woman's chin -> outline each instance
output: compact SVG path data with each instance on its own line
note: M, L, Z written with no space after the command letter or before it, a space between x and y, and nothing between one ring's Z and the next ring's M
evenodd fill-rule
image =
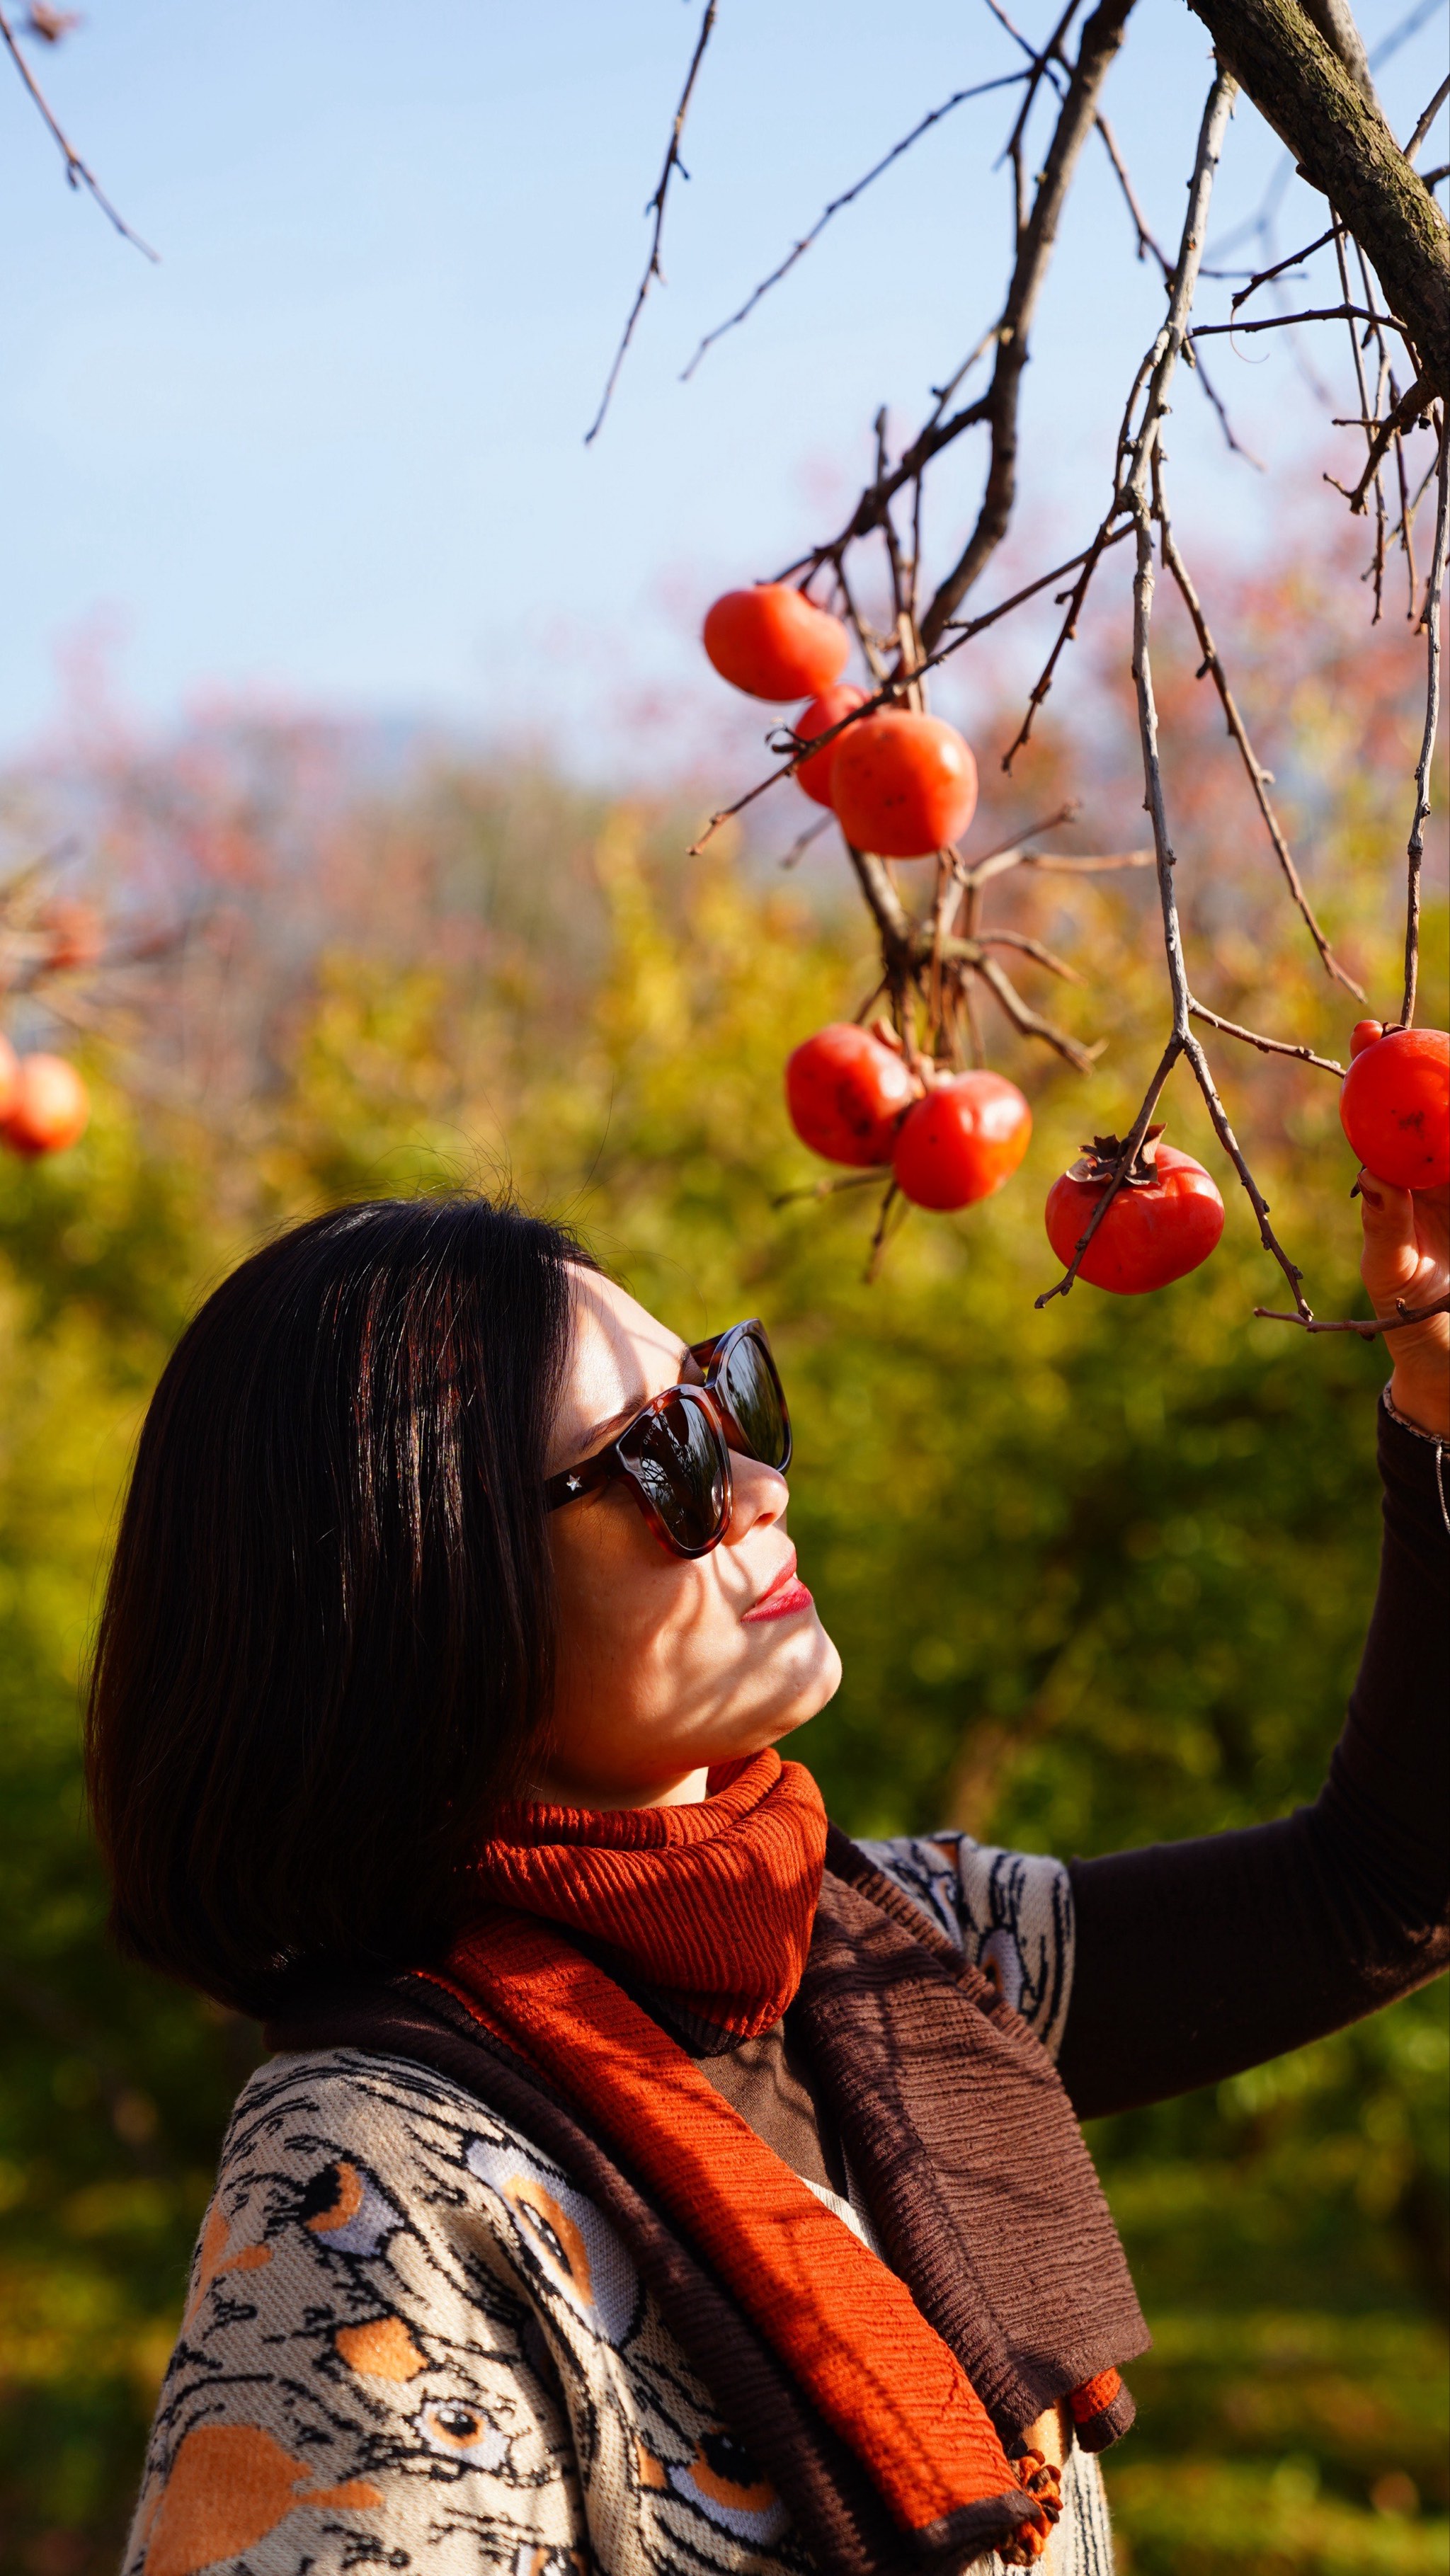
M811 1720L834 1697L842 1678L842 1663L837 1647L818 1619L813 1619L801 1637L781 1640L781 1667L778 1677L784 1686L773 1720L773 1731L764 1741L777 1742Z

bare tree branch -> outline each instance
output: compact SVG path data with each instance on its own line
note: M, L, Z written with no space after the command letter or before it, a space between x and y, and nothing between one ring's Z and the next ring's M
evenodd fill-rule
M992 445L985 488L976 524L961 556L935 592L920 624L924 645L931 652L1007 531L1016 492L1019 396L1031 328L1067 195L1083 146L1095 122L1103 81L1121 45L1132 0L1101 0L1083 29L1077 56L1019 247L998 331L993 378L986 400Z
M1084 987L1088 979L1077 969L1059 957L1036 938L1015 931L1003 930L981 930L976 935L976 945L985 948L1000 946L1008 947L1028 956L1061 979Z
M1045 873L1076 874L1092 874L1154 866L1155 854L1151 850L1116 855L1083 857L1051 857L1035 853L1024 853L1020 864Z
M1261 287L1297 267L1312 255L1332 242L1336 237L1338 226L1333 224L1312 243L1276 262L1268 268L1252 276L1249 282L1231 298L1231 309L1236 313L1240 305L1251 298Z
M1015 72L959 90L923 118L852 186L828 203L814 225L798 239L778 266L757 284L743 304L723 322L704 335L680 377L682 383L690 380L707 351L730 331L743 323L767 294L784 279L838 213L853 203L922 137L961 104L1004 87L1018 85L1029 77L1025 72Z
M1211 676L1223 707L1227 730L1238 749L1257 804L1293 900L1304 921L1327 973L1363 1002L1364 990L1340 965L1308 901L1291 852L1268 795L1269 774L1257 759L1235 700L1195 588L1178 547L1160 486L1156 497L1164 562L1177 584L1191 618L1202 656L1202 670Z
M1168 1075L1181 1055L1189 1061L1220 1141L1232 1161L1258 1220L1261 1238L1288 1278L1297 1306L1303 1307L1299 1271L1273 1235L1265 1202L1244 1157L1216 1089L1206 1057L1190 1026L1190 996L1174 882L1176 860L1169 835L1158 745L1158 725L1150 652L1154 573L1155 466L1169 388L1187 336L1212 186L1235 91L1234 78L1220 67L1206 104L1189 194L1189 206L1165 322L1157 338L1141 423L1134 439L1124 493L1136 533L1133 673L1138 703L1147 806L1152 820L1166 958L1173 1004L1173 1027L1156 1071L1116 1165L1061 1280L1035 1300L1038 1307L1070 1291L1091 1240L1127 1178Z
M1253 1310L1255 1318L1282 1321L1312 1334L1352 1333L1367 1341L1381 1335L1421 1323L1439 1314L1450 1312L1450 1293L1422 1307L1412 1308L1397 1300L1399 1310L1394 1317L1373 1320L1316 1318L1307 1311L1290 1313L1258 1307Z
M1371 433L1365 467L1358 484L1348 495L1351 510L1358 514L1363 508L1367 492L1391 443L1421 415L1431 395L1427 379L1417 377L1404 396L1399 399L1384 418L1376 422L1367 414L1361 416L1361 424Z
M1450 75L1447 75L1433 95L1405 146L1405 157L1408 161L1413 162L1433 123L1436 116L1450 94Z
M980 959L975 970L1020 1034L1039 1038L1081 1073L1090 1072L1101 1047L1088 1048L1030 1009L1002 969L987 955Z
M777 863L782 870L790 870L796 866L809 848L829 829L835 818L833 814L827 813L801 833Z
M1450 227L1381 115L1297 0L1188 0L1209 30L1219 55L1287 146L1304 177L1324 194L1370 259L1392 309L1412 340L1419 367L1442 398L1450 394Z
M1345 1069L1337 1061L1320 1056L1305 1045L1273 1040L1221 1016L1191 997L1188 1006L1190 1016L1254 1047L1261 1052L1299 1060L1343 1079Z
M1338 306L1279 316L1270 316L1246 321L1236 320L1221 324L1197 325L1190 336L1194 342L1204 337L1228 334L1250 334L1273 329L1292 328L1305 323L1343 319L1358 320L1384 327L1394 328L1407 338L1405 327L1392 316L1345 302Z
M1166 281L1170 264L1147 224L1137 200L1129 174L1113 133L1105 117L1099 114L1094 121L1125 200L1135 230L1138 260L1151 253Z
M1065 617L1033 689L1018 733L1000 760L1003 771L1009 773L1017 752L1025 747L1030 739L1037 712L1051 690L1058 661L1069 643L1075 640L1079 616L1099 560L1109 546L1130 532L1126 525L1111 533L1113 520L1121 506L1116 495L1112 506L1084 555L1080 574L1069 596Z
M26 62L4 7L0 7L0 37L25 87L62 156L67 182L72 189L84 188L118 233L155 264L160 255L125 222L102 188L94 174L68 140Z
M1365 100L1375 108L1379 106L1364 45L1346 0L1301 0L1307 13L1350 75Z
M913 672L886 679L871 696L833 727L798 746L787 760L729 805L712 813L702 834L688 847L687 856L698 856L718 829L742 812L779 781L794 774L803 761L832 742L849 727L903 696L908 684L938 666L975 635L987 629L1086 559L1079 554L1026 586L976 619L957 623L951 641L917 665ZM1130 532L1125 526L1106 542L1113 545Z
M649 258L632 306L593 422L585 435L584 444L591 444L602 427L627 351L653 282L662 275L660 255L667 196L671 177L677 167L686 178L681 157L682 134L695 84L715 22L719 0L707 0L700 30L674 118L660 179L645 211L655 217Z
M1441 603L1447 552L1447 485L1450 481L1450 424L1441 427L1436 528L1422 620L1427 634L1426 710L1421 749L1415 772L1415 803L1407 851L1407 902L1404 982L1400 1021L1407 1028L1413 1022L1417 993L1424 825L1430 809L1430 773L1438 727L1441 686Z

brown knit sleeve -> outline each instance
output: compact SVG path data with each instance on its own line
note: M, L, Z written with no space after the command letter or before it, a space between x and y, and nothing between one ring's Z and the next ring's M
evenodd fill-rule
M1450 1964L1450 1538L1446 1520L1445 1450L1381 1408L1379 1448L1385 1496L1380 1586L1347 1719L1316 1804L1268 1825L1071 1864L1076 1924L1076 1970L1059 2064L1079 2116L1096 2116L1185 2093L1332 2031L1411 1990Z

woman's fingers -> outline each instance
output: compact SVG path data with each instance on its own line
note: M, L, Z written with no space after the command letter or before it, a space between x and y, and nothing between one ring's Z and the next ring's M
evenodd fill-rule
M1413 1193L1389 1186L1364 1170L1359 1177L1363 1229L1362 1276L1374 1310L1383 1320L1393 1316L1398 1298L1413 1309L1431 1305L1450 1290L1450 1187ZM1420 1428L1442 1439L1450 1435L1450 1316L1441 1313L1384 1335L1393 1363L1389 1394L1397 1411Z
M1358 1181L1363 1231L1361 1275L1377 1315L1393 1313L1396 1297L1404 1296L1411 1285L1418 1285L1424 1254L1421 1247L1414 1193L1384 1183L1362 1169Z

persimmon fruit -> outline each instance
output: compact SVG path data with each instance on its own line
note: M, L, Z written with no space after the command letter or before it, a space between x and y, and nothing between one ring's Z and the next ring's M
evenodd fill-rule
M1111 1293L1131 1295L1152 1292L1191 1272L1212 1254L1223 1232L1224 1201L1209 1173L1192 1157L1151 1135L1139 1155L1137 1173L1118 1192L1096 1231L1079 1267L1078 1277ZM1045 1207L1046 1232L1054 1252L1066 1268L1107 1185L1121 1149L1116 1138L1101 1138L1051 1187Z
M850 652L850 636L844 624L787 584L768 583L724 594L708 609L702 635L707 656L720 675L743 692L766 700L783 701L817 696L837 680Z
M1367 1171L1392 1187L1430 1189L1450 1181L1450 1036L1445 1031L1393 1028L1378 1034L1378 1023L1360 1023L1352 1035L1352 1059L1340 1093L1341 1124L1352 1148ZM1375 1032L1356 1045L1365 1029Z
M0 1140L12 1151L28 1159L67 1150L85 1130L90 1114L89 1094L81 1076L67 1060L39 1051L19 1058L9 1104L0 1123Z
M0 1126L6 1117L14 1097L19 1067L19 1060L8 1039L0 1032Z
M788 1112L797 1134L813 1151L834 1162L863 1167L889 1163L899 1121L915 1097L915 1086L901 1056L858 1025L838 1023L826 1027L797 1047L787 1061L785 1083Z
M793 731L804 741L830 731L856 708L866 703L867 693L852 683L839 683L818 695L793 722ZM832 803L831 784L836 755L845 736L804 760L794 774L796 782L813 801L829 809Z
M897 1133L892 1160L894 1178L904 1196L919 1206L939 1210L958 1209L992 1195L1019 1166L1030 1142L1033 1120L1028 1102L1013 1083L990 1071L978 1068L938 1082L908 1112Z
M977 770L971 748L957 730L940 719L900 709L883 709L840 737L833 769L831 802L849 843L886 858L907 859L927 856L955 841L970 822L977 800Z

